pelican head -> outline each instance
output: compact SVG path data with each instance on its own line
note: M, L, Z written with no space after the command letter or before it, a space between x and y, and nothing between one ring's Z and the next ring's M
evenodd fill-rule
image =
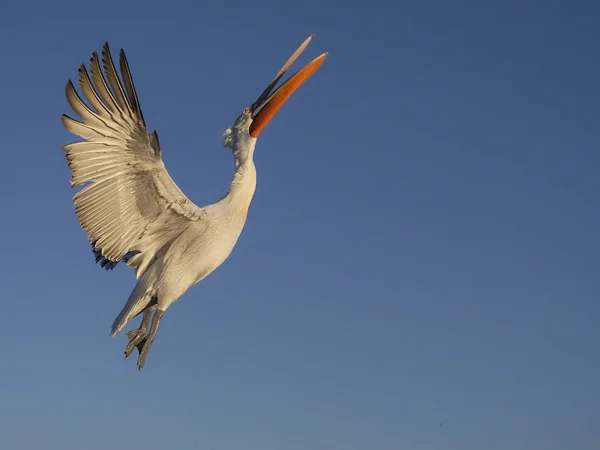
M232 126L225 131L224 145L232 149L237 158L243 155L237 154L244 150L249 151L253 150L257 138L266 125L293 93L296 89L312 76L325 60L327 53L323 53L304 66L285 82L276 89L275 86L306 47L312 38L312 33L298 48L287 61L267 87L254 103L244 109Z

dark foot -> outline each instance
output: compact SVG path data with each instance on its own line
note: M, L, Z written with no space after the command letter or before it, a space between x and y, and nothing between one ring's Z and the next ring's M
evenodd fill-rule
M152 313L156 310L156 306L154 306L149 308L144 311L142 321L138 329L132 330L126 333L129 340L128 344L125 351L125 358L127 359L136 347L140 353L146 340L146 334Z
M154 341L156 333L162 317L165 311L160 310L156 310L152 318L152 323L150 329L142 344L141 351L139 347L138 348L140 351L137 364L140 371L143 369L146 357Z
M136 347L140 353L142 347L146 340L145 336L147 329L142 327L138 328L138 329L127 332L127 337L129 338L129 342L126 347L125 354L125 360L129 357Z

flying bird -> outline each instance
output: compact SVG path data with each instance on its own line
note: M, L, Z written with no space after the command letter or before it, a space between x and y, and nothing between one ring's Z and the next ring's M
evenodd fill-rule
M328 53L323 53L303 67L277 88L277 84L312 39L311 34L291 56L255 102L245 108L224 134L224 145L233 151L235 171L230 188L220 200L207 206L199 207L186 197L167 172L161 157L161 146L156 132L148 132L125 53L121 50L119 57L121 80L118 74L107 42L103 46L100 59L96 51L91 55L89 75L84 63L79 68L78 79L85 103L69 79L65 88L68 103L81 120L62 115L62 122L66 130L86 140L63 146L71 173L71 187L84 186L73 198L76 214L90 241L97 263L108 270L123 262L134 269L138 280L125 305L112 324L111 336L115 335L134 317L143 313L140 327L127 333L126 359L138 348L138 369L142 370L165 311L189 289L219 267L230 255L246 222L247 213L256 188L256 170L253 159L257 138L265 126L297 88L307 80L321 66Z

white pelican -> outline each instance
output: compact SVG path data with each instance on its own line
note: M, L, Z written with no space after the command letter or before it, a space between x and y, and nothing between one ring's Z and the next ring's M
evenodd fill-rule
M244 109L224 135L224 145L232 150L235 162L235 173L229 190L218 202L199 208L185 196L169 175L163 163L157 134L147 130L125 54L120 52L121 82L106 42L102 50L103 76L98 55L95 51L90 60L91 79L83 63L78 72L82 92L90 107L78 95L71 81L66 84L66 97L70 106L83 119L79 122L66 115L62 115L62 123L68 131L86 140L63 146L72 175L71 187L86 185L73 198L76 214L92 245L96 260L104 268L112 270L121 260L136 270L137 283L120 313L113 322L111 336L115 335L132 318L143 312L140 328L127 332L129 341L125 351L126 359L136 347L139 353L137 366L142 369L165 311L189 289L220 266L231 253L244 226L256 184L256 171L253 158L257 138L264 127L294 91L320 67L328 53L323 53L303 67L276 90L276 85L311 40L312 34L299 46L265 90L254 103Z

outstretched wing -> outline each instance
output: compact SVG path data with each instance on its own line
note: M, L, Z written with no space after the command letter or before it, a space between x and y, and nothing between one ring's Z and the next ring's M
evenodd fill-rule
M119 78L106 42L102 51L103 74L97 52L93 53L90 63L91 80L84 64L79 67L79 81L83 95L89 106L80 97L70 80L66 86L66 96L69 104L83 121L77 121L64 114L61 121L67 130L86 140L63 146L72 173L71 186L86 185L73 199L77 215L92 244L97 261L101 261L103 267L111 268L123 260L140 271L147 267L154 253L173 238L185 230L191 221L200 220L205 211L193 204L176 185L165 169L156 132L148 133L124 51L120 51L120 66L123 83Z

